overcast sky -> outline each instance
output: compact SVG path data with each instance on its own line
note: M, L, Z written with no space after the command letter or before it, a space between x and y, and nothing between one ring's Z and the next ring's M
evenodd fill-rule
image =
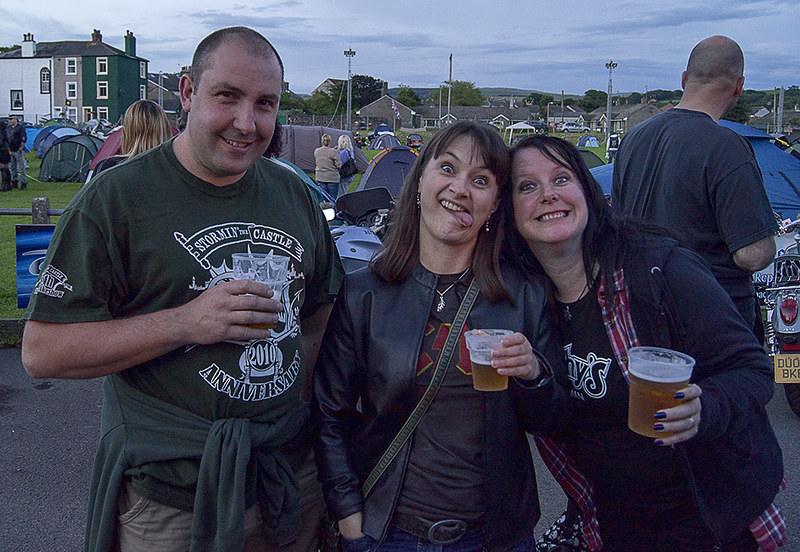
M692 46L704 37L720 33L738 40L745 53L746 88L764 89L800 84L800 0L704 0L671 0L653 1L608 0L547 2L527 0L429 0L406 2L395 0L234 0L228 4L215 0L137 0L128 2L77 0L7 0L0 9L0 45L20 44L23 32L33 32L37 41L88 40L93 28L101 29L105 42L122 49L127 28L137 36L137 54L150 60L150 71L174 72L189 64L195 45L212 30L231 25L247 25L261 32L273 42L283 58L291 90L306 94L327 77L347 78L347 60L342 52L350 47L357 52L352 61L352 74L366 74L388 81L390 88L402 83L420 87L435 87L448 78L448 55L453 53L453 79L471 81L481 88L498 86L580 94L591 88L606 90L608 74L604 64L611 58L619 64L613 75L615 91L680 88L680 75Z

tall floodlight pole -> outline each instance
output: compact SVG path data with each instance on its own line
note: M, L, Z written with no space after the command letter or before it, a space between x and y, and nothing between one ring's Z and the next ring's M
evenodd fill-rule
M450 120L451 106L452 82L452 68L453 54L451 53L449 57L449 68L448 91L448 98L447 109L448 121Z
M611 60L604 65L608 70L609 74L607 98L606 121L606 141L607 145L610 137L611 131L611 115L612 81L612 71L619 65Z
M351 63L352 58L357 54L353 49L349 48L343 52L348 61L348 69L347 92L347 130L352 130L352 123L351 119L352 107L352 86Z

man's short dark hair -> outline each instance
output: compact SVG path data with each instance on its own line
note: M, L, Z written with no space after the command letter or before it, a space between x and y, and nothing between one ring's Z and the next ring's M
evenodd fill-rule
M194 88L198 88L203 73L209 66L210 58L219 46L228 40L237 40L251 48L254 53L266 56L274 55L280 66L282 79L284 74L284 65L276 49L263 35L249 28L241 26L237 26L220 29L215 31L203 39L196 48L192 60L190 75Z
M730 38L722 36L712 36L698 43L691 52L687 65L686 73L687 79L702 84L707 84L722 78L734 81L743 75L744 57L740 46Z

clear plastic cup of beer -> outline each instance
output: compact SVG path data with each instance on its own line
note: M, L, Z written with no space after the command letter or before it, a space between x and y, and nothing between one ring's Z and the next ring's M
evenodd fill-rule
M508 376L498 374L495 368L491 367L492 352L500 347L502 338L512 335L512 330L494 329L476 329L465 332L465 337L470 356L471 368L474 390L494 392L506 390L508 386Z
M658 347L634 347L628 350L628 372L629 394L628 427L636 433L648 437L668 437L672 433L662 431L656 432L653 428L656 412L679 405L680 400L675 398L675 393L689 384L695 360L690 356L680 352Z
M254 280L265 284L272 289L274 299L279 300L283 289L287 283L289 258L285 256L260 253L232 253L232 269L234 280ZM253 324L249 326L259 329L272 329L275 325L267 324Z

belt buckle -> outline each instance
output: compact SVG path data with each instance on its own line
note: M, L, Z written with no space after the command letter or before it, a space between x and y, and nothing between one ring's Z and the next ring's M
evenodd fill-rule
M435 522L429 528L427 532L427 539L432 543L442 545L451 544L457 542L467 531L468 526L466 522L462 520L450 519Z

